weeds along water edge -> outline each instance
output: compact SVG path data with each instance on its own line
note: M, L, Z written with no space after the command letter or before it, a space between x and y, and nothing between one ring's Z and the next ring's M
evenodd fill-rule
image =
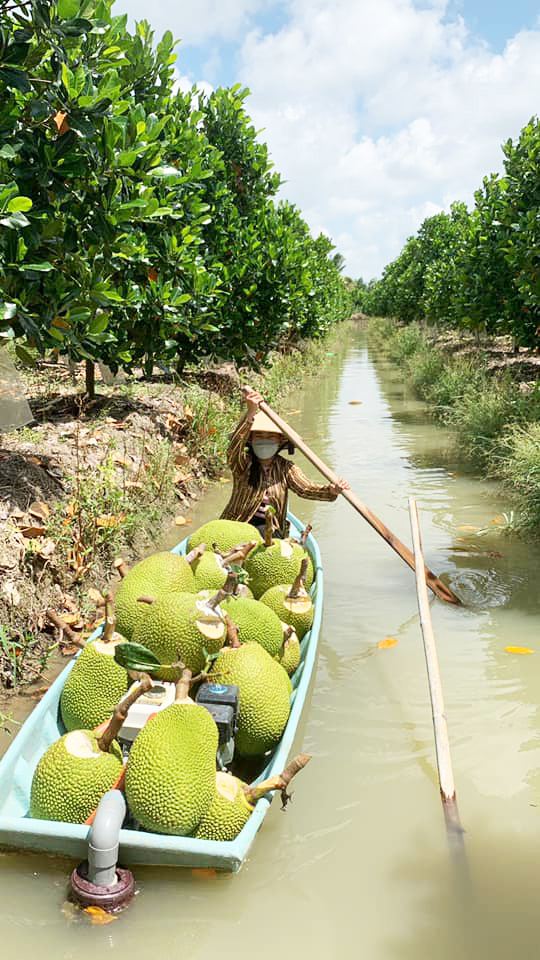
M507 528L531 539L540 539L540 365L536 368L530 357L516 355L507 337L480 341L472 337L463 337L452 331L428 328L416 323L404 326L388 318L371 318L368 327L368 335L372 343L393 362L402 367L415 395L427 402L429 414L453 429L457 451L483 475L500 481L513 506Z

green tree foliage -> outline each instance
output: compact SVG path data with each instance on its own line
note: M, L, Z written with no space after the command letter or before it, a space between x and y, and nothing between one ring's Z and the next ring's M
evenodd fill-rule
M144 20L131 35L126 28L127 16L112 16L110 0L15 0L0 6L0 335L24 338L41 351L55 346L76 359L102 360L112 366L152 365L155 359L179 366L209 352L243 359L247 349L262 353L292 335L314 334L347 312L337 265L330 260L331 245L313 239L296 210L273 202L280 181L243 108L247 90L219 90L207 98L175 90L173 38L168 31L158 45Z
M437 324L450 324L474 330L512 335L517 343L537 347L540 319L540 125L534 117L522 131L517 142L508 141L503 147L505 176L494 175L484 178L482 188L476 192L474 209L470 214L463 204L454 204L449 215L441 213L424 221L416 237L410 238L398 258L386 267L381 280L370 285L364 295L364 308L368 313L392 315L407 323L415 319Z

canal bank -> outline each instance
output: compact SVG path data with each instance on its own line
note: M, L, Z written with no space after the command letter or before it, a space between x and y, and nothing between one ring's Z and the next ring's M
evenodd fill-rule
M409 543L407 499L412 493L418 501L426 560L467 601L461 609L432 601L432 614L439 647L459 801L472 880L466 908L456 894L438 794L428 693L412 573L343 500L330 504L291 500L292 509L313 527L324 557L326 606L318 667L297 746L313 756L285 814L274 803L243 870L233 878L145 868L135 871L139 895L129 910L105 928L77 923L63 906L70 863L33 856L2 855L0 915L6 952L40 950L42 957L88 960L100 952L142 960L150 948L174 957L185 951L197 960L219 953L226 960L249 948L263 960L305 952L312 958L407 958L473 956L478 960L535 955L537 938L536 875L540 780L539 656L507 653L506 646L536 647L540 610L534 583L540 553L508 538L501 540L494 522L506 508L495 486L464 472L453 457L450 433L429 418L424 404L412 396L401 372L357 334L321 375L280 409L313 448L335 469L400 538ZM213 488L192 510L193 527L215 515L228 498L227 483ZM311 477L315 472L298 457L298 461Z

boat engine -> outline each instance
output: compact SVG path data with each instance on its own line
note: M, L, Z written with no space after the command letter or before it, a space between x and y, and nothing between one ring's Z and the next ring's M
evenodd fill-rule
M218 769L224 771L231 762L234 754L234 740L237 729L237 721L239 701L239 686L207 682L200 686L196 696L196 702L207 709L215 721L218 729L219 739L217 758Z

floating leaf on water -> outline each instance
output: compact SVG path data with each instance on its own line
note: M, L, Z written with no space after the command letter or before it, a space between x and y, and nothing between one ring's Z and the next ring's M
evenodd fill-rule
M297 415L301 413L301 410L299 409L295 409L293 410L287 411L287 415L290 416L292 416Z
M83 909L82 911L90 917L92 924L101 925L110 923L118 919L118 917L111 914L102 908L97 906L89 906Z
M506 646L505 651L509 653L521 654L525 655L528 654L532 654L535 652L532 648L517 646Z
M492 519L491 523L495 525L504 525L506 521L506 519L504 515L497 515Z
M230 478L226 477L220 477L218 481L222 484L230 483L231 482Z
M217 876L217 871L213 868L192 868L192 876L199 879L215 879Z
M362 401L355 400L351 400L350 402L349 400L349 405L361 405L362 403Z
M377 648L384 649L396 646L398 642L397 638L393 636L388 636L381 640L377 644Z
M481 528L481 527L477 525L466 524L462 524L457 527L458 530L463 531L478 532Z

